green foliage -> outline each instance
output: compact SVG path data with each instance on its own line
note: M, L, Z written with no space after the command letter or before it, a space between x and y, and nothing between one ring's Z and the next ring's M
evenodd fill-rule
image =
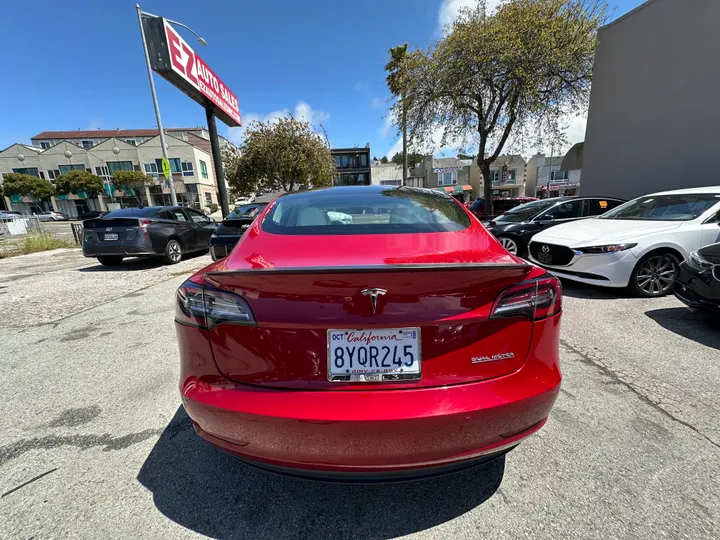
M384 164L388 164L389 162L387 156L383 156L380 161L380 162Z
M14 195L29 196L37 200L50 198L55 193L55 189L50 181L39 178L31 175L16 173L3 174L4 182L4 190L7 195Z
M464 160L472 160L477 156L471 155L460 153L457 154L457 159Z
M325 139L313 131L309 123L290 117L272 121L251 123L246 133L244 142L239 152L226 152L223 157L226 179L236 197L257 191L261 188L268 188L273 191L289 191L309 187L321 187L330 185L337 172Z
M30 233L26 235L21 246L22 253L26 254L63 248L70 248L77 247L77 245L73 243L59 238L46 231L40 231L42 232Z
M58 193L64 195L72 193L79 193L84 192L90 194L96 194L103 191L103 179L84 170L72 170L57 177L55 183L56 188Z
M121 186L125 188L130 188L141 193L144 187L154 185L156 180L140 171L117 171L113 176L113 182L117 189Z
M422 161L424 157L422 153L408 152L408 167L410 168L416 164ZM400 151L391 158L391 162L397 165L403 165L403 155Z
M215 203L209 203L208 206L210 210L211 214L213 214L217 212L219 208L219 206Z
M579 114L586 109L589 97L598 27L606 22L608 10L606 0L507 0L492 14L486 11L486 1L480 0L476 9L463 9L445 37L428 48L404 53L402 66L405 76L387 80L392 93L410 99L407 122L412 141L418 146L437 145L437 132L443 133L439 145L466 147L471 143L477 147L478 163L483 174L487 212L492 213L492 186L489 180L490 164L498 158L507 143L522 140L539 144L561 140L563 119L572 114ZM393 110L396 115L402 111L402 103L396 103Z

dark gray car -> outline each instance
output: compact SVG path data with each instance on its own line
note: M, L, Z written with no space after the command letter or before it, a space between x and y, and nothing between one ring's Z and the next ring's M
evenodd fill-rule
M160 257L170 264L179 263L184 253L207 250L210 238L216 228L215 220L194 209L180 207L164 206L162 207L148 207L128 208L112 211L100 218L84 221L83 244L83 254L87 257L95 257L103 265L112 266L120 264L125 257L140 257L147 256Z

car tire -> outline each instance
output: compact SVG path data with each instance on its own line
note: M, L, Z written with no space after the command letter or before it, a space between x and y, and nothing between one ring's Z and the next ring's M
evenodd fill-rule
M635 296L648 298L665 296L672 293L679 270L680 261L676 255L668 251L655 251L644 256L638 262L632 272L629 285L630 290Z
M165 251L163 259L168 264L175 264L179 263L182 259L182 247L179 241L175 239L171 239L166 243Z
M106 266L117 266L121 264L124 258L125 257L119 256L99 256L97 258L101 265Z
M522 242L518 238L504 235L501 235L496 238L506 250L512 254L522 257L526 256L525 252L525 248Z

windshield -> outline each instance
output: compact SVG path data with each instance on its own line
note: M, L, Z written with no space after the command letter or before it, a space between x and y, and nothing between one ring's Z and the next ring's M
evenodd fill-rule
M251 205L245 205L235 208L227 217L228 220L246 218L253 217L259 213L266 204L253 204Z
M523 204L512 209L495 219L496 222L521 222L528 221L538 214L546 209L551 207L558 203L559 199L544 199Z
M599 219L634 220L659 221L687 221L695 219L720 202L720 194L687 194L685 195L673 195L645 196L626 203L602 215Z
M454 199L444 194L424 189L401 187L381 190L365 188L349 191L346 187L291 195L280 198L262 222L263 230L274 234L318 235L376 234L446 232L465 229L471 224L469 217Z

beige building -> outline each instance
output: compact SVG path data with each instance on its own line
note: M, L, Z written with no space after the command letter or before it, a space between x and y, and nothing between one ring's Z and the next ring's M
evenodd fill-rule
M718 147L720 65L717 61L717 53L720 49L720 0L651 0L601 29L596 54L582 168L581 195L613 196L627 199L663 190L720 184L715 163L705 157L715 155Z
M520 155L503 155L490 165L490 171L493 189L493 193L498 196L516 197L521 196L525 196L525 186L526 164L525 159ZM473 198L484 197L484 184L481 172L476 159L474 159L472 165L470 173L473 192Z
M568 196L577 195L580 187L582 171L580 169L574 170L565 170L563 166L564 156L547 157L544 153L539 153L530 158L527 163L526 172L526 196L538 197L557 196Z
M170 204L170 188L162 175L160 138L155 130L117 130L110 132L121 136L106 138L89 138L88 132L45 132L31 139L38 145L15 144L0 152L0 183L4 173L20 172L46 179L52 182L62 173L75 169L86 170L102 178L108 187L111 183L114 172L124 170L139 170L156 179L156 184L145 189L143 194L122 190L123 186L114 186L113 194L73 194L51 197L52 208L74 217L86 210L105 210L114 203L125 206ZM179 204L203 209L212 203L218 204L217 190L212 159L209 148L210 142L194 132L167 130L166 141L171 170L171 174L176 190ZM5 197L6 208L28 213L36 213L48 207L28 197ZM53 133L58 137L69 134L77 135L73 140L52 138ZM197 129L198 133L207 135L207 130ZM183 136L185 140L174 136Z

